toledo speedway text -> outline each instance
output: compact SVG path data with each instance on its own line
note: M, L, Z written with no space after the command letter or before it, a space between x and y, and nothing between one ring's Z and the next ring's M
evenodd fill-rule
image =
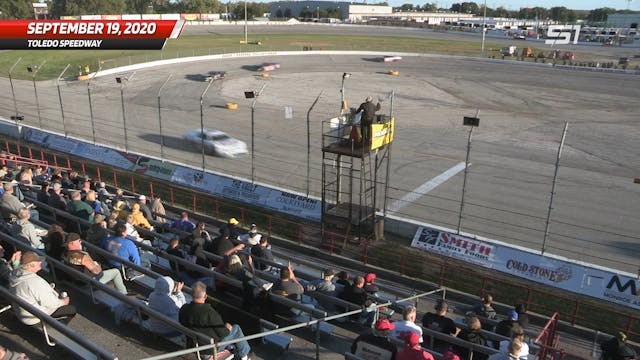
M39 39L35 40L28 40L28 47L31 48L100 48L101 44L104 40L90 40L74 39L56 40Z

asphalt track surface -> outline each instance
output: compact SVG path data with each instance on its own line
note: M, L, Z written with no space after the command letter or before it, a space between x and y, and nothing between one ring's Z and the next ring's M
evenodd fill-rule
M456 229L464 174L451 170L465 160L468 129L461 125L463 116L473 116L479 110L480 127L474 130L461 231L541 250L559 140L566 120L570 122L559 168L555 200L546 246L551 253L636 273L638 268L640 187L632 182L640 169L637 117L640 89L639 76L558 69L547 65L528 65L511 61L492 61L441 56L405 57L401 63L383 64L376 56L338 55L309 55L301 56L267 56L195 62L138 71L125 88L128 150L160 157L157 94L163 82L172 74L161 95L165 158L198 167L202 165L201 152L182 141L183 132L200 127L200 97L207 83L192 80L192 75L214 70L227 70L227 78L214 83L204 99L205 127L224 131L251 144L250 102L242 93L268 84L257 102L255 117L255 181L303 192L306 188L306 111L320 92L324 93L311 114L311 195L319 197L321 177L321 121L337 115L340 105L341 74L348 71L354 75L345 83L345 95L351 106L357 106L368 94L385 99L380 113L391 113L390 91L394 90L393 113L397 120L397 132L391 156L390 203L397 206L394 215ZM90 82L96 142L125 148L119 86L110 75ZM68 134L92 140L86 82L65 81L61 88ZM37 84L42 127L63 132L57 91L54 82L41 82ZM250 179L251 156L229 159L206 156L206 169ZM39 125L32 82L14 81L18 106L27 124ZM266 61L280 61L283 67L262 79L253 66ZM453 175L427 193L418 191L426 182L445 172ZM9 90L0 98L0 113L8 117L14 110ZM211 33L239 30L226 27L196 28ZM237 102L240 108L234 112L224 108L225 102ZM293 106L293 119L285 119L284 106ZM409 203L395 202L408 195L416 199ZM387 75L391 68L401 71L398 77ZM2 87L9 89L7 79L1 79Z

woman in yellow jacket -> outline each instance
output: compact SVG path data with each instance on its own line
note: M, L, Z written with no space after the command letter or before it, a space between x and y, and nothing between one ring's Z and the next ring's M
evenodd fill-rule
M133 218L133 225L135 226L139 226L146 229L152 229L152 226L144 216L144 215L140 210L140 204L136 203L132 205L132 209L131 214Z

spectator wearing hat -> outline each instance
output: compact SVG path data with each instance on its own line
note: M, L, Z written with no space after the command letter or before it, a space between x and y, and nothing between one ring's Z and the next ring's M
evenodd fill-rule
M364 358L382 360L395 360L396 358L397 347L389 340L388 336L391 331L394 330L394 324L387 319L379 319L372 330L368 330L364 333L359 335L353 343L351 347L351 353Z
M514 325L517 324L518 317L518 313L514 310L509 310L507 314L507 318L499 322L496 326L494 333L507 337L511 337L511 330Z
M515 322L510 330L509 338L511 339L511 342L516 341L521 342L521 347L520 351L517 355L519 360L527 360L529 353L529 348L528 344L524 341L525 333L521 326ZM508 349L510 341L508 340L504 340L499 343L499 350L504 353L508 352Z
M144 216L147 220L151 220L153 219L151 211L147 203L147 199L145 195L139 195L137 199L137 203L140 207L140 210Z
M189 216L187 212L183 211L180 218L176 220L172 223L171 228L190 233L194 230L196 226L189 218Z
M257 259L256 263L256 267L261 270L268 270L272 266L261 260L274 261L274 257L267 236L260 236L258 244L251 247L251 254L254 259Z
M96 261L92 259L90 255L82 249L82 244L80 235L76 233L69 233L65 238L66 251L63 257L63 262L93 278L101 283L106 284L112 282L116 290L123 294L127 294L128 292L124 284L122 276L119 270L114 268L103 270L100 264Z
M114 226L114 236L108 237L103 240L101 247L112 254L118 257L129 261L137 265L141 264L140 255L136 246L126 235L126 225L119 223ZM114 267L120 267L121 263L112 259L108 259L107 262Z
M461 329L456 327L455 323L451 318L447 317L448 305L444 299L439 299L436 303L434 308L436 312L434 313L426 313L422 318L422 325L426 328L446 334L453 336L456 336L460 333ZM437 351L444 353L449 344L443 341L434 339L434 343L433 348Z
M228 221L228 223L223 226L221 226L220 231L220 232L227 231L229 235L230 239L237 240L238 240L240 235L241 235L239 229L238 230L239 221L235 218L231 217Z
M62 186L60 182L53 182L51 186L51 190L48 204L56 209L61 210L66 212L68 208L68 201L62 192Z
M42 262L45 258L31 251L23 253L20 266L10 275L10 284L11 290L15 296L19 297L54 318L68 322L76 313L75 307L71 305L69 297L61 298L51 285L36 273L42 269ZM34 325L40 322L38 318L21 307L15 307L16 316L26 325Z
M637 359L637 356L635 350L627 344L627 335L623 332L618 332L616 336L606 341L601 344L602 356L602 360L630 360Z
M99 182L97 185L96 193L97 191L98 199L101 201L106 202L111 200L110 197L114 196L107 191L106 186L105 182Z
M257 234L258 234L257 226L254 222L253 224L251 224L249 232L245 234L240 235L237 239L245 243L248 242L250 238L252 238ZM255 242L259 241L259 239ZM252 246L254 245L256 244L252 244Z
M416 333L419 337L419 343L423 342L422 336L423 332L421 327L415 324L417 317L417 311L416 307L412 305L409 305L404 308L403 313L403 320L395 321L394 324L394 330L392 336L401 339L405 339L407 335L411 335L408 333Z
M338 271L330 268L323 270L323 276L321 279L317 279L310 282L307 286L307 291L312 291L321 292L333 296L336 288L333 280Z
M379 293L379 288L378 286L374 284L375 280L377 277L375 273L367 273L364 278L365 280L364 290L366 291L369 296L375 297L377 293L378 291Z
M433 356L428 352L421 347L420 344L422 341L421 336L414 332L407 332L403 337L405 343L405 347L399 351L396 356L396 360L434 360Z

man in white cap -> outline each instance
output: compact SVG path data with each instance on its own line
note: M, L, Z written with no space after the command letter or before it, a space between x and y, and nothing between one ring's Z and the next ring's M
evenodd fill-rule
M137 199L139 201L137 202L140 206L140 210L146 219L149 220L153 219L151 211L148 206L147 203L147 199L145 195L139 195Z
M49 283L36 274L42 269L42 262L45 258L33 252L26 252L22 255L21 264L10 276L10 287L14 295L21 298L42 311L50 315L54 318L68 322L76 315L76 308L70 304L70 297L62 297L53 289ZM25 325L34 325L40 322L38 318L21 307L15 307L16 315Z

